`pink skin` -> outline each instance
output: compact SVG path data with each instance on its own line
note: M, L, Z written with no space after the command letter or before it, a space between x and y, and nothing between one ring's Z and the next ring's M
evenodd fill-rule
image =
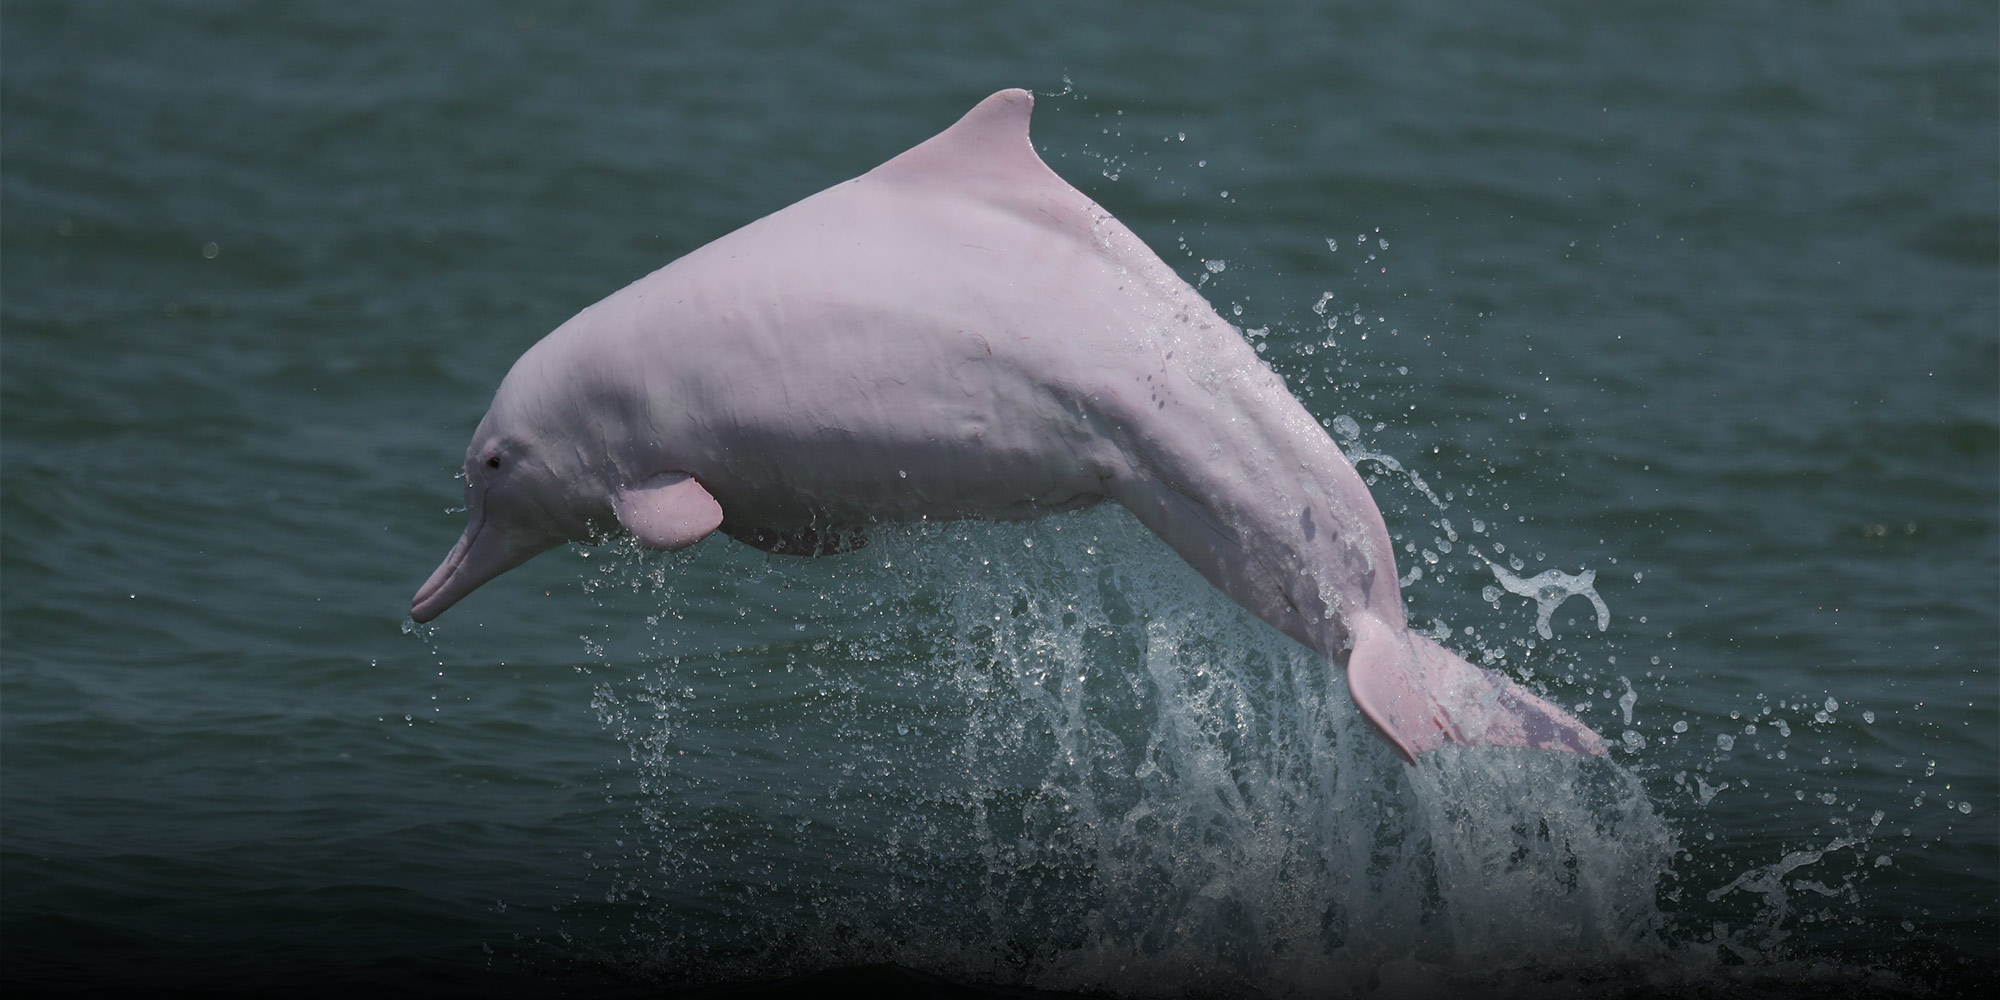
M1123 225L1043 165L1027 139L1032 96L1014 89L990 96L947 131L868 172L720 238L586 309L525 353L505 378L466 455L467 534L414 598L413 618L427 622L491 578L562 542L597 537L620 526L652 548L679 549L718 529L763 548L805 554L839 550L869 522L953 518L1021 519L1116 499L1227 595L1302 644L1346 665L1354 700L1382 738L1407 759L1447 742L1603 753L1598 736L1559 708L1407 630L1387 528L1365 486L1325 432L1230 325Z

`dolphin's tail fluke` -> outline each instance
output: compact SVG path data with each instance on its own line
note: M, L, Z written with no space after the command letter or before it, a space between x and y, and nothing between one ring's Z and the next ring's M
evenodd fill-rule
M1446 740L1461 744L1521 747L1597 755L1605 753L1601 737L1572 716L1503 676L1478 668L1429 639L1365 615L1352 622L1354 643L1347 666L1350 692L1365 718L1412 764L1416 754L1441 747Z

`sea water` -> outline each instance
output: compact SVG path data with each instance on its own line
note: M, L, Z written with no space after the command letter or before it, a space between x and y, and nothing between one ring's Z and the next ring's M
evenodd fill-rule
M541 993L699 987L888 963L954 984L1140 994L1951 994L1991 978L1999 914L2000 328L1994 11L1981 5L1645 7L1378 5L754 8L9 3L0 9L0 966L10 993L104 990ZM456 538L460 451L508 364L563 318L679 254L909 147L1003 85L1037 90L1037 148L1201 288L1353 456L1388 517L1413 626L1572 709L1612 745L1604 759L1450 748L1403 766L1357 720L1338 671L1237 610L1113 506L1021 524L882 528L854 555L794 561L715 539L670 557L585 545L540 556L422 628L406 622L409 597Z

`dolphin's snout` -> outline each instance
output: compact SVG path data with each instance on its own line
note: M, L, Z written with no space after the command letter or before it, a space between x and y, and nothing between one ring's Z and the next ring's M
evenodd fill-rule
M505 518L496 523L490 512L479 512L475 504L475 513L465 532L444 560L413 597L411 616L418 623L429 622L485 583L562 542L562 538L510 527Z
M443 561L413 596L412 617L419 623L430 622L472 588L447 592L447 587L462 565L475 535L475 526L470 525Z

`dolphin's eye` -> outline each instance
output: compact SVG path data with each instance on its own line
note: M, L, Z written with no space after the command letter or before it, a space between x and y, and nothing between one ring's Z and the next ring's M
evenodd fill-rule
M502 463L498 456L491 456L486 459L485 464L489 469L499 469Z

